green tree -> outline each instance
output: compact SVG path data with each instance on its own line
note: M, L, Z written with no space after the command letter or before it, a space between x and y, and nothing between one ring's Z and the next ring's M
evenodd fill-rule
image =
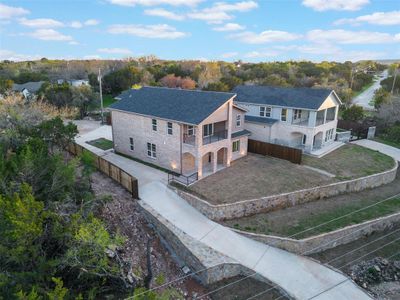
M80 116L82 118L87 114L88 110L89 107L99 101L98 95L94 93L91 87L86 85L84 85L77 87L73 87L71 88L72 94L72 105L79 108Z
M390 102L390 93L386 90L384 88L380 88L376 90L374 94L374 106L377 110L382 104L386 104Z
M342 116L343 120L355 121L359 121L363 120L364 116L364 111L362 107L357 105L353 105L343 111Z
M210 83L202 90L213 91L228 92L230 90L228 85L221 82L213 82L215 83Z
M2 94L6 92L11 90L14 82L10 79L4 78L5 77L0 77L0 94Z

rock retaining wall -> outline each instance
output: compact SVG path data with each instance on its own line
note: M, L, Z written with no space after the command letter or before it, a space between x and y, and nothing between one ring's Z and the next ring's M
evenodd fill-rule
M322 251L336 247L340 245L349 243L362 237L367 236L375 232L380 232L400 224L400 213L396 213L391 215L364 222L363 223L349 226L330 232L298 240L290 238L259 234L252 233L234 229L233 230L247 237L261 242L276 247L298 254L305 255L322 252Z
M177 194L202 213L209 218L213 220L225 220L238 218L251 215L289 207L304 203L335 196L341 194L361 191L366 189L373 188L392 182L395 179L398 165L395 161L395 166L389 170L381 173L346 181L344 181L323 186L300 190L292 192L264 197L257 199L245 200L227 204L214 205L196 196L176 188L170 186Z

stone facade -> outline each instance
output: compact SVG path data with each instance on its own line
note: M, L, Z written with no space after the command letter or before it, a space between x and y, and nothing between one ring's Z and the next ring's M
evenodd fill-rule
M330 232L298 240L296 239L246 232L234 229L233 230L247 237L264 243L273 246L301 255L306 255L314 253L318 253L341 245L349 243L365 236L367 236L375 232L381 232L394 226L400 224L400 213L396 213L391 215L364 222L359 224L349 226Z
M331 184L318 187L300 190L293 192L269 196L257 199L245 200L227 204L213 205L202 199L186 192L172 187L178 195L187 201L191 205L212 220L222 220L233 219L251 215L275 210L293 206L300 204L351 192L356 192L380 186L391 182L395 179L398 165L395 161L395 166L390 170L380 173L355 179Z

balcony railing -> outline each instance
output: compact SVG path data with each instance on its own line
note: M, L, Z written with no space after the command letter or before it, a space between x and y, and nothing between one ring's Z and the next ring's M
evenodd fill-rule
M198 172L196 172L192 174L187 176L182 174L178 174L170 172L169 174L168 172L168 183L170 183L173 181L177 182L186 186L188 186L198 180Z
M196 136L195 135L191 135L185 134L183 136L183 143L191 145L195 145Z
M220 141L221 140L227 139L227 130L221 130L223 131L214 132L212 135L203 137L203 145L205 145Z

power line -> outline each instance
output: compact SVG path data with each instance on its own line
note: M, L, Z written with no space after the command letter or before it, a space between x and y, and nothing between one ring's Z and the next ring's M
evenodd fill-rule
M339 217L332 219L328 221L309 228L296 233L289 236L288 238L294 237L298 235L320 227L341 219L351 215L367 209L400 196L400 192L399 194L394 195L370 205L354 211ZM192 272L188 274L170 281L161 285L154 287L136 295L125 298L125 300L129 300L144 294L161 288L167 286L171 284L187 278L198 274L218 266L225 264L226 263L221 263L210 267L208 267L195 272ZM321 246L312 249L299 255L304 255L311 251L313 251L321 247L341 239L347 235L337 239L324 244ZM254 276L258 272L254 272L254 273L238 280L233 282L229 283L229 286L235 284L235 283ZM256 262L258 263L266 253L269 248L269 246L260 257L260 259ZM206 295L202 295L196 298L197 300ZM352 234L363 229L363 228L355 231L354 230ZM213 291L209 291L207 295L212 294ZM226 286L221 286L218 290L222 289Z

